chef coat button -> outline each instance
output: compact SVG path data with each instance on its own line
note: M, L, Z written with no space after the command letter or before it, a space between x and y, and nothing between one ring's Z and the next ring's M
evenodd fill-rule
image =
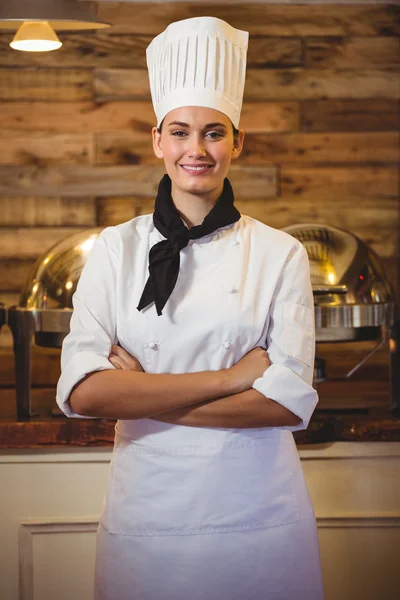
M231 342L225 342L224 341L223 346L226 350L230 349L231 345L232 345Z
M157 343L155 342L150 342L149 344L149 348L155 351L159 350L157 349L159 348Z

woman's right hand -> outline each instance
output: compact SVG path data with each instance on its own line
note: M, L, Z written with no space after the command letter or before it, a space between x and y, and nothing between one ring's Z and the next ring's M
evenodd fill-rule
M123 370L129 370L143 372L143 368L137 359L129 354L126 350L117 345L113 345L111 348L111 352L108 358L111 363L116 369Z
M233 385L235 389L235 393L239 393L250 389L256 379L262 376L265 371L271 364L268 357L267 351L260 347L256 347L248 353L237 363L228 369L233 380Z

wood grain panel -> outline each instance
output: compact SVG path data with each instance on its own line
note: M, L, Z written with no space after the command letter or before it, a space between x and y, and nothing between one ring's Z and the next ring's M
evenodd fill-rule
M375 342L358 342L356 343L324 344L317 344L317 354L326 360L327 374L331 380L317 385L317 390L320 396L319 409L332 409L365 408L381 406L388 408L390 404L389 363L388 343L367 361L365 365L348 380L332 380L336 378L343 378L347 372L366 356L375 347Z
M0 248L0 259L17 259L23 261L35 259L52 246L66 237L83 230L83 227L55 227L37 228L33 227L25 228L0 228L0 238L2 241Z
M39 413L43 418L50 417L52 409L56 404L55 400L56 390L54 385L51 387L33 387L31 390L31 398L33 411ZM14 387L0 387L0 418L9 418L13 422L16 418L16 393ZM5 438L2 431L0 442L0 448L5 440ZM58 444L56 435L53 444ZM66 422L68 424L66 419L60 420L60 423ZM21 439L21 447L25 447ZM41 424L46 428L46 423Z
M0 34L0 54L2 66L13 67L27 67L27 66L67 68L124 68L147 69L146 60L146 47L151 43L152 35L126 35L110 34L106 31L79 33L70 34L61 32L57 33L63 45L57 52L33 53L9 52L10 34ZM255 67L299 66L303 64L302 55L302 44L299 38L260 37L250 38L247 57L247 66Z
M392 258L396 253L397 235L396 228L392 226L399 221L399 201L395 198L389 198L361 197L358 202L342 193L337 193L333 200L322 195L317 195L314 190L309 189L305 195L298 197L294 203L292 195L286 196L284 191L282 197L273 199L244 201L236 200L235 204L240 212L255 218L271 226L279 229L297 223L320 223L335 226L349 231L357 235L376 250L381 257Z
M118 100L142 100L151 101L149 81L147 71L142 69L96 69L94 72L94 99L99 102Z
M398 261L399 251L397 247L397 253L390 257L384 257L380 256L382 263L386 276L391 284L397 299L399 296L399 276Z
M13 339L11 331L9 327L6 325L1 329L0 340L0 352L6 350L11 353L13 350ZM6 304L6 306L10 306L19 304L19 294L18 296L17 302L12 304ZM0 386L2 385L2 381L0 378Z
M33 68L15 69L0 69L0 100L6 101L17 100L66 101L77 101L88 100L92 98L92 73L90 70L78 69L49 69L45 68L37 69Z
M338 69L397 69L400 65L400 60L399 43L397 38L393 37L359 38L348 38L341 37L337 38L312 38L305 40L305 66L309 68Z
M322 383L317 386L317 390L319 397L319 402L317 406L317 411L350 411L371 409L375 410L380 408L386 410L389 417L390 399L390 392L389 379L386 373L380 373L378 379L365 381L355 380L338 381Z
M360 198L364 198L366 202L370 198L381 199L398 199L398 169L394 167L373 167L367 166L337 167L309 167L281 165L281 193L289 198L297 198L306 197L315 200L336 202L341 195L349 199L353 198L356 205Z
M390 71L367 69L352 71L342 71L319 69L298 69L248 69L246 73L246 83L244 93L244 101L261 102L267 100L285 100L339 98L387 98L396 99L400 97L400 88L397 77ZM95 99L99 102L119 100L142 100L150 97L150 93L148 80L142 75L144 71L129 69L100 69L95 71L94 80L94 89Z
M98 224L102 226L110 226L125 222L140 215L153 213L154 209L154 199L143 197L145 198L98 198Z
M156 121L151 102L113 102L107 103L77 102L44 103L40 102L5 102L0 104L0 129L16 130L25 132L30 131L65 132L69 133L129 131L150 132ZM272 132L283 131L293 131L299 129L299 107L297 102L264 102L262 103L245 103L242 110L241 125L246 131Z
M154 125L156 120L151 102L120 102L106 103L80 102L75 103L71 102L49 103L35 102L0 103L0 128L21 131L37 131L78 133L85 132L124 130L141 130L144 126L148 131Z
M297 131L300 127L300 111L298 102L274 102L265 101L258 103L244 102L241 113L240 126L243 130L249 133L254 132L265 133L274 132Z
M60 374L60 350L47 348L43 348L32 345L32 369L31 373L32 381L32 386L44 386L56 385ZM0 383L1 387L10 387L15 385L14 356L12 348L2 348L0 351Z
M274 68L303 66L303 48L301 39L297 38L281 38L273 36L267 37L250 37L247 56L247 68Z
M256 101L271 100L343 98L381 98L396 99L400 97L400 87L396 75L391 72L369 69L353 71L342 71L318 69L293 69L261 70L251 69L247 71L244 96L245 100Z
M243 151L237 164L243 164L293 162L300 164L315 163L398 163L400 156L400 141L399 134L395 132L325 133L255 134L251 133L246 134ZM95 164L159 164L159 159L155 158L149 133L133 132L120 132L108 133L95 134Z
M0 258L0 288L2 292L2 295L7 292L17 292L19 293L22 287L26 282L32 271L35 261L34 259L26 260L18 260L14 258L8 259L4 259Z
M89 164L93 163L93 143L92 134L68 133L63 134L57 133L26 132L16 132L12 130L2 130L2 135L0 138L0 164L5 165L9 164L14 165L21 164L30 165L67 164Z
M309 131L380 131L398 130L400 126L400 106L398 101L384 98L374 98L361 100L309 100L301 103L302 129Z
M163 166L142 165L144 166L113 166L107 167L75 166L62 166L41 168L8 166L0 166L0 195L7 196L51 196L60 195L67 197L95 196L100 197L117 195L122 196L138 195L154 198L157 192L159 182L164 172ZM249 197L270 197L277 195L276 166L244 167L233 166L231 170L231 180L238 194Z
M0 303L1 303L7 306L12 306L18 304L19 300L19 293L17 292L5 292L0 289Z
M295 216L297 221L310 221L310 217L332 224L337 224L361 237L367 244L371 244L381 257L395 256L398 240L399 207L398 190L398 169L386 167L316 167L312 168L282 165L281 196L276 202L287 202L287 207L291 206L290 212L293 216L305 200L315 206L313 212L305 206L303 214ZM352 217L343 209L344 204L349 204Z
M73 33L57 32L63 45L57 52L27 53L10 51L8 45L10 41L10 33L0 33L0 54L2 66L11 67L24 67L28 66L66 68L137 68L146 69L146 48L152 40L152 36L134 35L110 35L107 30L101 30L97 32Z
M150 128L148 131L143 131L132 132L128 131L118 132L107 132L95 134L95 161L96 165L150 164L159 165L164 163L154 155Z
M383 34L390 35L399 31L399 11L397 6L383 6L331 5L322 3L317 5L290 5L247 3L239 4L207 4L207 15L217 17L225 20L235 27L249 31L251 35L294 36L345 35L366 36ZM204 15L205 10L201 3L159 3L155 4L141 3L98 2L98 16L103 20L113 23L110 33L158 34L172 22L177 20Z
M42 226L63 226L70 225L95 226L96 222L96 206L94 198L71 198L33 197L10 197L12 198L0 198L0 226L13 227Z
M291 162L299 164L316 163L324 163L328 164L337 163L343 164L362 163L398 163L400 158L400 135L396 132L378 132L332 133L321 133L266 134L246 134L243 150L239 160L246 163L260 163L264 162L283 163Z

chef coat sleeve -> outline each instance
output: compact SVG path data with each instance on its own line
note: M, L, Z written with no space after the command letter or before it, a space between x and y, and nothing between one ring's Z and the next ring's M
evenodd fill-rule
M108 359L112 344L116 343L116 273L118 258L115 252L105 240L109 229L103 231L96 240L84 266L73 299L73 312L70 323L70 331L63 342L61 357L61 375L58 382L56 398L58 406L68 417L89 418L78 414L73 410L69 402L69 397L75 385L79 383L86 375L96 371L115 369Z
M303 245L298 242L298 246L293 249L279 277L267 319L266 346L271 364L261 377L254 382L253 387L265 396L279 403L301 418L301 423L295 426L286 426L282 428L293 431L306 429L318 400L317 392L312 386L315 349L315 330L313 297L310 277L308 255Z

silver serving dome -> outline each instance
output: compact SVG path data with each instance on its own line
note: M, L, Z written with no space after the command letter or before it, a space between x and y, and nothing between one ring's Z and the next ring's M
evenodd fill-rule
M72 297L74 293L83 268L91 249L102 228L92 228L67 237L48 250L36 263L26 285L21 292L19 306L31 309L72 309Z
M26 285L22 289L18 306L10 308L8 312L8 321L11 328L19 331L22 327L28 332L31 327L37 345L49 347L61 347L64 338L69 330L69 324L72 312L72 298L84 265L91 249L102 228L93 228L78 233L66 238L49 249L36 263Z
M349 341L368 339L376 339L380 334L380 327L388 327L393 323L395 310L393 291L387 279L377 254L356 236L346 231L327 225L310 223L293 225L285 228L286 232L298 239L305 247L308 253L315 308L316 342Z
M22 290L19 305L8 308L7 321L13 334L16 377L17 417L23 419L32 417L31 396L31 344L33 336L37 345L47 347L61 347L63 340L69 332L70 319L72 314L72 298L89 253L102 228L92 228L66 238L52 247L37 261L26 285Z

